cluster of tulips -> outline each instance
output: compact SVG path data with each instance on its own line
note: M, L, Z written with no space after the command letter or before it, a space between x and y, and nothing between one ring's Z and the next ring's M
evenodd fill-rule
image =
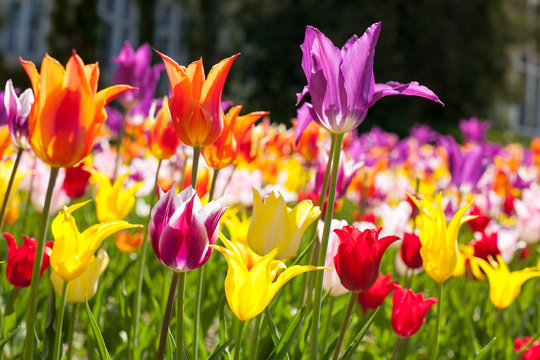
M0 227L8 247L0 247L6 276L1 283L0 359L121 358L347 359L358 358L486 358L540 359L539 283L527 280L540 277L540 139L533 139L530 149L513 143L505 146L485 141L489 123L475 118L460 120L463 144L424 125L415 126L403 140L376 127L359 135L356 131L375 102L388 95L418 96L442 105L435 93L418 83L374 83L373 61L381 23L371 25L361 37L353 36L340 50L317 29L307 26L301 52L307 84L297 97L298 114L292 129L270 123L266 110L241 115L242 107L221 99L226 79L237 55L222 60L205 75L202 59L185 66L158 52L164 64L152 65L152 49L146 44L135 50L127 42L115 60L114 85L98 91L99 64L86 65L74 51L65 67L46 54L39 72L32 62L20 59L33 87L20 93L8 80L0 102ZM170 82L170 97L156 98L157 83L164 69ZM430 315L429 331L420 331ZM49 227L49 214L56 214Z

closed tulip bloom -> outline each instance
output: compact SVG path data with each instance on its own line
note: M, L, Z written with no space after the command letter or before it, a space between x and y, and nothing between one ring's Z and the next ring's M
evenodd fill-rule
M540 359L540 339L536 340L529 346L529 343L534 340L530 335L526 337L520 337L515 339L514 344L514 352L518 353L525 347L530 347L521 355L520 360L536 360Z
M380 264L385 251L391 244L399 239L397 236L389 236L378 239L381 228L367 229L361 231L351 226L347 225L340 229L334 230L340 239L340 243L334 261L337 272L343 285L350 291L356 292L368 290L375 282L379 274Z
M228 111L223 117L223 130L217 139L211 144L203 148L201 152L209 166L215 169L221 169L232 164L238 155L240 145L245 135L252 125L263 116L269 114L269 112L260 111L250 113L242 116L238 116L243 106L238 105L231 108Z
M188 187L177 195L174 186L164 194L159 187L160 198L151 211L151 219L148 226L148 230L154 252L160 261L166 266L176 272L190 271L201 267L210 257L212 250L209 246L215 243L217 238L219 221L227 207L224 197L202 206L196 191L192 187Z
M257 253L262 256L266 255L275 249L279 249L274 257L281 260L290 258L296 255L299 248L301 239L308 226L319 217L320 211L318 207L313 205L310 200L304 200L299 203L292 209L288 208L286 203L282 195L278 193L272 192L263 202L258 191L253 188L253 211L252 218L247 237L249 246Z
M66 300L70 303L83 303L87 300L89 300L95 295L100 277L108 265L109 261L109 257L107 253L104 249L99 249L97 256L92 256L92 257L83 273L78 277L69 281L67 285L66 294ZM62 294L64 280L52 270L50 277L51 281L56 292L60 295Z
M346 42L342 49L335 47L331 41L317 29L310 26L306 28L305 39L301 47L303 55L302 66L307 79L307 85L299 96L300 99L309 92L311 99L313 118L322 126L333 133L344 133L352 130L359 126L365 118L369 108L382 98L389 95L410 95L423 97L442 104L436 95L426 87L414 82L403 84L391 81L385 84L375 84L373 69L375 50L381 27L381 23L376 23L369 27L360 38L355 35Z
M283 262L276 262L275 257L278 252L277 248L262 257L255 263L251 269L248 269L241 254L234 244L226 239L222 238L225 247L214 245L210 245L215 249L224 255L228 265L228 269L225 281L225 293L229 306L234 314L242 321L248 320L258 315L265 309L281 287L291 279L296 276L305 272L313 270L322 269L311 265L303 266L295 265L288 268Z
M408 268L415 269L422 267L422 258L420 254L420 250L422 245L419 236L413 233L404 233L403 240L401 245L400 254L401 258Z
M422 293L415 293L409 289L404 289L400 286L396 284L394 286L392 314L391 319L392 327L397 336L404 338L414 335L421 327L425 321L425 317L429 309L437 302L437 298L430 298L424 299Z
M22 65L30 79L35 98L29 117L29 142L35 154L47 164L58 167L69 167L81 161L91 150L95 139L106 119L105 105L121 94L135 88L125 85L118 85L106 88L97 92L99 69L97 63L85 65L80 57L74 51L65 68L57 61L48 55L44 57L41 66L41 75L37 70L35 65L30 61L21 60Z
M175 154L180 142L177 136L173 125L170 111L168 105L167 97L164 97L161 107L156 116L154 118L152 110L150 116L151 122L151 126L149 134L149 145L150 151L154 157L161 160L168 159Z
M439 283L443 282L452 276L456 267L458 259L458 254L457 237L460 226L470 220L477 216L465 216L465 213L472 204L474 200L459 209L447 226L445 214L441 202L441 195L439 195L434 203L425 198L421 201L409 194L410 197L418 208L420 212L420 220L419 235L422 245L420 252L423 262L423 266L427 274L434 280Z
M131 211L135 203L135 194L137 191L143 184L141 181L134 186L125 190L123 188L124 181L129 174L129 171L117 178L112 185L108 177L103 173L92 169L92 174L91 178L95 181L98 186L95 195L95 200L97 217L100 222L104 222L118 220L123 220Z
M497 262L493 261L491 264L481 259L477 259L481 268L487 276L490 286L490 299L494 306L500 309L508 308L515 300L521 291L521 286L528 280L536 277L540 277L540 271L534 268L526 268L522 270L511 272L506 264L505 264L500 255L497 255Z
M111 235L120 230L143 226L130 224L124 221L114 221L96 224L91 226L81 233L79 231L74 218L72 212L87 204L89 201L65 207L65 204L60 212L53 221L51 227L52 233L55 239L53 250L50 257L50 261L52 270L65 281L70 281L80 276L85 270L99 247L104 240Z
M204 73L202 59L191 63L187 68L179 65L173 60L167 56L158 52L164 62L171 86L173 95L168 102L176 132L181 141L187 145L202 147L212 144L223 130L223 122L220 105L222 92L229 69L237 55L232 56L221 61L211 69L206 80Z
M19 148L24 149L28 149L30 146L28 142L28 117L34 100L34 96L31 89L27 89L19 96L17 96L11 80L8 80L5 88L4 103L0 105L5 107L10 135L13 143Z
M389 280L393 274L388 274L384 276L379 274L374 284L367 290L359 293L357 298L362 307L364 315L371 309L375 309L379 307L384 301L388 294L394 290L394 285L398 283Z
M24 241L20 247L17 246L17 242L11 234L5 232L4 236L8 245L8 255L6 271L6 276L8 280L13 286L20 287L25 287L30 286L35 255L37 244L37 240L23 235ZM40 275L40 277L49 265L49 254L53 244L52 240L45 242L45 250L43 253L43 257Z
M85 169L84 165L82 163L72 167L66 168L64 180L62 188L70 198L75 199L79 198L84 196L89 186L89 180L91 173Z

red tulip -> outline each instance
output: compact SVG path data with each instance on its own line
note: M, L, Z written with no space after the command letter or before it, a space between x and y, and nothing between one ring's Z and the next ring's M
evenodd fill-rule
M389 236L379 239L377 239L382 228L368 229L361 231L351 226L347 225L341 229L334 230L340 240L340 244L336 255L334 259L336 270L343 286L349 290L355 292L368 290L375 282L379 274L380 264L383 255L388 246L399 239L397 236Z
M364 315L371 309L375 309L380 306L391 291L394 290L394 284L398 283L390 281L392 274L388 274L383 277L380 273L374 284L366 291L358 293L358 300L362 307Z
M408 268L415 269L420 268L423 264L421 255L420 254L420 249L422 245L418 235L411 233L404 233L403 239L400 251L401 258Z
M67 168L63 184L63 188L66 193L69 197L77 199L85 195L89 185L89 178L91 173L84 169L84 164L79 164L79 165Z
M17 247L17 243L12 235L6 232L4 235L8 245L8 257L6 275L9 282L16 287L25 287L29 286L31 282L32 272L35 255L37 244L37 240L23 235L24 243L19 247ZM40 275L40 277L49 265L49 257L48 252L46 249L43 254L43 258ZM53 242L48 240L45 244L45 248L52 249Z
M490 261L488 257L492 257L494 259L500 254L500 250L498 248L498 234L495 232L490 234L482 233L482 237L478 240L471 241L469 245L473 246L474 250L474 257L480 258L486 261Z
M400 285L394 285L393 302L391 321L394 332L400 337L409 337L415 334L421 327L425 321L425 316L430 307L437 302L437 298L430 298L424 299L422 293L415 293L409 289L403 289Z
M537 340L521 355L520 360L536 360L540 359L540 340ZM516 353L521 351L525 347L532 341L532 336L527 336L529 337L524 337L516 338L514 342L514 350Z
M491 219L487 216L483 214L482 213L480 209L475 205L473 205L470 211L470 215L477 215L477 217L473 219L468 221L468 223L467 223L473 232L484 232L487 226Z

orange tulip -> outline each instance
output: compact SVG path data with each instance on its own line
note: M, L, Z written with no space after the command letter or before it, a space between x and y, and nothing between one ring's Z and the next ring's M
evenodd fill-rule
M171 156L175 154L177 148L180 142L176 134L172 123L170 110L169 110L168 104L166 96L163 100L162 107L152 121L149 137L149 145L152 155L161 160L170 158Z
M125 85L118 85L106 88L97 92L99 69L97 63L85 65L80 57L74 51L65 68L56 60L48 55L43 58L40 74L33 62L20 59L22 65L30 79L35 98L29 117L29 142L36 155L45 162L55 167L71 167L80 161L89 153L98 134L107 116L104 108L106 104L119 95L135 88Z
M201 149L201 151L208 165L215 169L221 169L233 163L237 156L239 149L239 145L247 132L254 123L263 116L270 113L263 111L253 112L243 116L239 116L242 106L238 105L231 108L226 115L223 115L223 121L224 125L223 130L219 137L211 144Z
M173 60L167 56L158 52L164 62L170 82L173 94L169 101L169 105L175 130L180 140L188 146L197 147L203 147L212 144L218 137L223 129L223 122L220 105L222 92L226 78L232 63L238 54L225 59L221 61L211 69L206 80L201 59L190 64L187 68L179 65Z

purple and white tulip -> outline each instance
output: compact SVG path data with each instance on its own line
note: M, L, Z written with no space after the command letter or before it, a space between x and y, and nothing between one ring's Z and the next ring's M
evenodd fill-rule
M15 89L10 78L6 83L3 104L5 108L5 112L10 135L13 143L19 148L24 149L28 149L30 146L28 140L28 118L34 99L32 89L27 89L19 96L16 95Z

